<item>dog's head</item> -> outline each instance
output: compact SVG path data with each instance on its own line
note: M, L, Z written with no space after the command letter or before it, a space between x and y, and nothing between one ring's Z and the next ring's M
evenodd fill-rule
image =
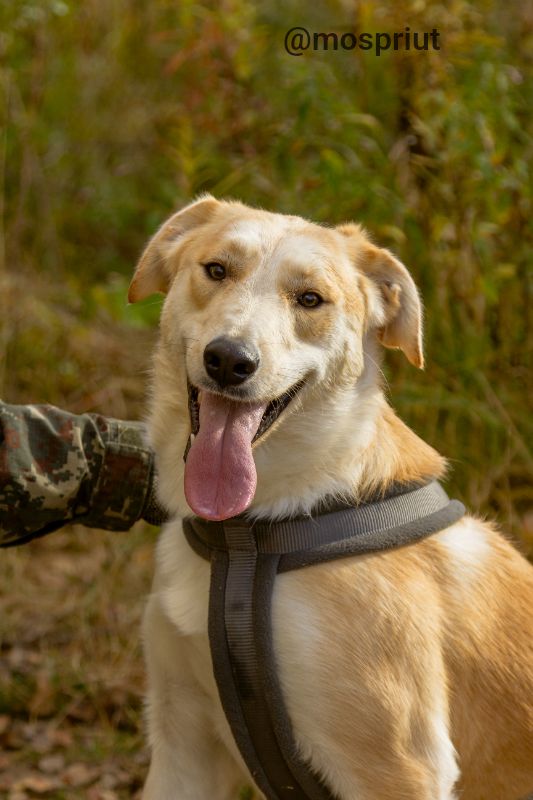
M422 368L421 309L416 287L404 266L387 251L372 245L359 225L347 224L332 229L299 218L253 209L237 202L222 202L206 195L172 216L153 237L140 259L128 295L132 303L158 291L166 294L161 323L161 344L168 356L166 363L183 364L188 384L193 440L185 468L185 491L189 505L197 514L210 519L226 519L247 509L257 488L252 443L259 445L290 416L294 399L329 385L354 385L363 373L367 343L377 339L389 347L401 348L412 363Z

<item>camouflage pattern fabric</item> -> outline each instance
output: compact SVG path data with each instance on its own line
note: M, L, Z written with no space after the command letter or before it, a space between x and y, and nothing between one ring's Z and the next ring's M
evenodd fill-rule
M18 406L0 403L0 546L19 544L53 531L70 522L111 530L127 530L142 516L154 525L164 521L166 515L155 499L153 454L144 441L145 426L137 422L126 422L93 414L74 415L49 405Z

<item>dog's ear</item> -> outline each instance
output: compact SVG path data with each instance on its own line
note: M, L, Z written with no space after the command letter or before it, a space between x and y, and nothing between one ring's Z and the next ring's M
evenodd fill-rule
M347 237L352 246L350 250L355 259L356 266L379 290L381 308L374 311L374 319L369 322L377 327L379 340L388 347L401 349L412 364L422 369L424 365L422 342L422 311L420 299L414 282L405 266L387 250L378 247L369 242L362 228L357 225L349 223L337 227L338 232Z
M128 291L128 301L132 303L139 301L156 292L166 293L169 287L172 276L166 258L169 247L182 236L193 229L205 223L213 216L220 204L216 199L209 195L205 195L174 214L163 224L149 242L144 251L138 263Z

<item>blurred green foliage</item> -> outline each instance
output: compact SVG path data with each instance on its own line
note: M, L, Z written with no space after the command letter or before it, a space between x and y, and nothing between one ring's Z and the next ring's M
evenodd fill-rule
M475 509L494 511L517 532L532 503L531 413L527 406L531 345L532 89L533 19L529 6L490 0L344 2L332 0L306 7L300 3L174 0L12 0L0 7L1 111L3 122L0 155L1 262L3 286L0 392L11 399L51 400L74 407L99 406L104 412L127 413L136 408L127 391L118 405L105 381L127 376L136 328L155 324L161 302L154 299L141 308L125 306L126 285L142 244L169 212L202 190L330 223L356 218L408 265L422 291L426 309L427 371L418 375L394 353L386 360L393 404L417 431L453 460L452 488ZM297 24L314 31L365 31L440 30L441 51L423 52L310 51L295 59L283 49L284 31ZM86 388L93 379L100 383L96 394Z

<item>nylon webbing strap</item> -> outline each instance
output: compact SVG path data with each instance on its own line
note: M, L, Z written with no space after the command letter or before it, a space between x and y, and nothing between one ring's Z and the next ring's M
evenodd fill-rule
M243 515L224 522L214 522L195 517L183 520L183 529L190 545L203 558L210 560L212 552L218 550L227 551L225 529L229 523L241 525L252 530L258 552L280 554L279 572L344 556L382 550L409 544L447 527L462 517L466 510L458 500L450 500L442 487L435 481L424 486L397 494L375 502L351 506L339 504L336 509L328 513L273 522L260 520L253 522Z
M343 506L332 512L305 518L274 522L252 522L243 515L220 523L194 518L182 521L185 535L196 553L211 560L211 581L209 611L209 635L213 667L222 705L238 747L256 784L269 800L333 800L331 794L318 777L300 757L285 705L275 660L271 618L273 589L277 573L336 558L382 550L411 543L447 527L464 515L464 505L449 498L439 484L435 482L376 502L351 507Z
M269 800L331 800L331 796L299 760L288 718L279 712L284 706L274 663L271 639L271 598L279 555L258 555L248 526L226 525L226 534L229 553L216 552L212 561L209 625L209 635L215 677L223 707L239 749L256 784Z

